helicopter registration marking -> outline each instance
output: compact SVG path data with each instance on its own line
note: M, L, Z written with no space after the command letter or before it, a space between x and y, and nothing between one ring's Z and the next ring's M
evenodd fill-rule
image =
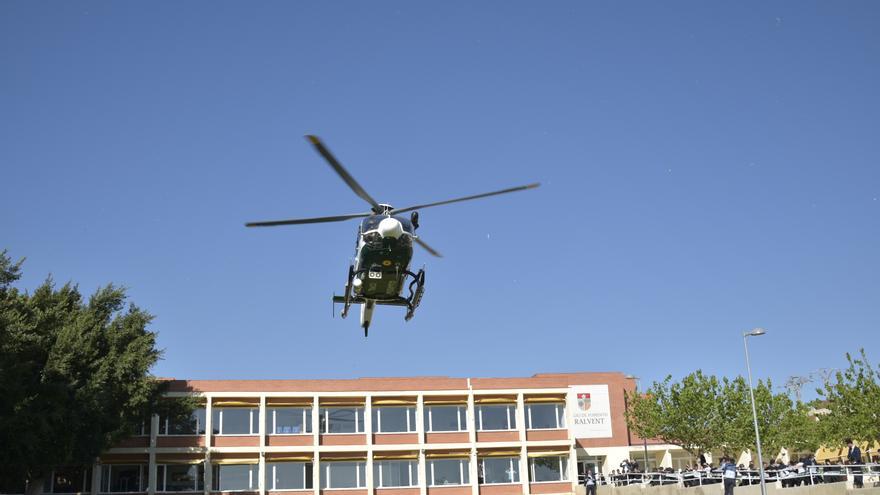
M375 272L372 271L368 272L368 278L371 279L381 279L382 277L382 272Z

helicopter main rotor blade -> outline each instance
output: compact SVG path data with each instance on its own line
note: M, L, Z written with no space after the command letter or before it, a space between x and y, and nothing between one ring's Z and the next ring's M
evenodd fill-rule
M427 251L432 255L436 257L443 257L440 253L431 247L426 243L419 238L420 237L415 237L415 242L420 246Z
M306 137L336 172L357 195L369 203L372 207L374 212L381 212L382 210L377 201L372 198L363 188L348 172L338 161L317 136L311 135L306 135Z
M398 209L396 208L392 210L392 214L398 214L420 209L442 205L459 202L483 198L491 196L503 194L536 188L540 186L540 182L526 185L515 187L497 191L464 197L443 201L412 206Z
M265 227L287 225L294 225L320 223L335 222L344 221L350 219L367 217L372 215L374 213L371 212L367 213L362 213L345 215L296 219L271 221L253 222L245 223L246 227Z

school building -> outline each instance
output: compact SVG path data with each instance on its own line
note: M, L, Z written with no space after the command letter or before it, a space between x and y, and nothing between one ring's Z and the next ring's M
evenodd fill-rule
M627 458L642 462L647 448L650 467L691 463L691 458L677 447L644 442L629 432L624 416L626 391L636 388L632 379L619 372L577 373L544 373L524 378L399 377L340 380L174 380L168 396L196 395L202 402L189 421L175 422L155 415L139 434L117 444L89 470L57 470L43 490L47 493L98 493L235 492L281 495L283 491L317 495L541 495L574 493L579 474L588 469L609 473Z

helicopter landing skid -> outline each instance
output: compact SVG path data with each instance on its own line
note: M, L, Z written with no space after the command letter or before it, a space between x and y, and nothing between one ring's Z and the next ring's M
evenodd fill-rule
M421 301L424 292L425 274L424 269L420 269L418 273L406 271L405 274L413 279L409 285L409 296L384 299L365 298L361 296L352 296L353 279L360 271L357 272L350 268L348 280L344 296L333 295L332 300L334 304L339 303L344 306L340 314L342 318L346 317L352 304L363 304L374 303L378 305L400 306L408 308L404 320L409 321L414 315L414 313Z
M413 277L413 280L409 286L410 295L408 299L408 310L405 316L405 321L409 321L414 315L415 310L420 304L424 291L425 273L424 269L420 269L417 275L411 274L411 272L406 272Z

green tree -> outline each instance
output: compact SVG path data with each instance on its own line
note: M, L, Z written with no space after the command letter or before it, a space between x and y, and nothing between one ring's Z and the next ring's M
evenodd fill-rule
M820 403L829 413L819 415L820 432L825 443L829 445L840 445L844 439L851 438L857 441L867 441L871 442L880 440L880 382L880 369L871 365L864 350L862 348L857 358L847 353L848 368L836 373L835 380L829 380L817 391L821 398Z
M75 285L66 284L58 290L49 278L31 294L16 289L12 284L20 278L22 261L14 263L4 250L0 255L0 445L0 485L28 482L28 492L41 492L44 480L54 466L90 466L99 454L121 438L129 435L151 414L165 408L164 412L176 416L186 415L192 406L189 401L159 401L167 384L156 379L148 373L162 353L156 348L156 333L146 330L153 316L132 304L126 305L125 289L111 285L101 288L85 302Z
M704 375L702 371L698 370L683 378L681 382L673 382L670 375L662 382L655 382L644 394L634 393L627 393L626 397L627 405L626 416L629 427L642 438L656 438L668 443L677 445L696 456L701 451L710 451L721 446L721 432L719 396L723 385L713 376Z
M777 456L783 447L793 452L815 451L818 447L818 441L814 431L816 426L811 424L808 407L801 403L792 401L787 393L773 391L772 380L758 380L754 390L757 416L763 452L767 461ZM740 423L749 423L749 428L743 429L742 448L755 452L756 446L752 413L750 408L746 417ZM748 394L747 387L744 394Z
M681 447L694 455L701 451L719 451L726 455L735 456L746 450L755 452L756 442L748 383L743 377L717 379L698 370L674 384L669 376L663 382L655 383L644 395L628 394L626 415L629 426L639 436L658 439ZM809 407L800 403L793 403L787 395L773 392L772 381L758 381L754 391L762 448L765 455L774 456L784 447L796 450L815 450L818 445L814 418L809 417Z
M723 385L719 399L720 406L719 417L720 450L726 455L737 456L743 451L751 448L755 445L754 436L753 418L751 410L751 404L747 382L743 377L739 376L731 380L724 377Z

